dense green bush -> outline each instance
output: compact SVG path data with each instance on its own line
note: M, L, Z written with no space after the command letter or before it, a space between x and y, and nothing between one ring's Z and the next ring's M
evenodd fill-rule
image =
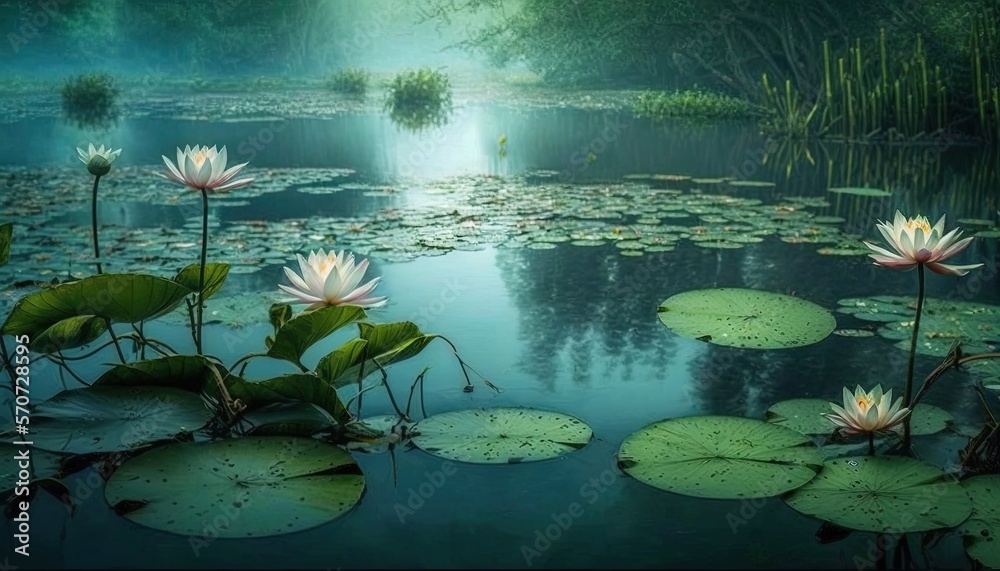
M634 108L637 114L657 119L676 118L705 119L747 119L755 117L758 113L753 105L747 101L724 94L697 89L669 92L646 92L640 95Z
M363 97L367 92L370 77L369 73L361 69L355 68L348 68L339 71L328 78L327 83L327 87L332 91L348 95Z
M427 68L399 73L390 83L386 107L395 122L407 128L417 129L444 123L452 106L451 89L448 77L441 72Z
M94 73L68 78L64 83L61 90L63 111L68 119L82 126L89 126L106 127L116 119L118 114L117 99L120 91L114 78L106 73Z

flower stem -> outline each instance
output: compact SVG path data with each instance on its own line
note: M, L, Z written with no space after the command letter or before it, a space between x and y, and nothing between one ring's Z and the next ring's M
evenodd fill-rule
M201 190L203 206L202 219L202 236L199 281L199 286L197 308L197 325L196 346L197 354L202 355L203 340L203 312L206 259L207 259L208 221L208 197L207 190L203 188Z
M918 275L918 297L915 317L911 339L906 382L903 400L903 407L910 407L911 403L912 388L912 384L919 329L925 292L924 265L921 263L917 265ZM911 438L910 423L912 417L912 413L903 420L903 448L909 451Z
M874 438L874 432L869 432L868 435L869 450L868 453L871 457L875 455Z
M92 229L94 252L97 268L97 273L102 274L103 272L102 265L100 261L100 254L98 238L97 204L97 195L100 176L95 176L92 192Z

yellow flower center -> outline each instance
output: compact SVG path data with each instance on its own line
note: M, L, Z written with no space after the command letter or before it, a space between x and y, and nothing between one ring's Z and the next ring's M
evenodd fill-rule
M869 407L871 406L872 402L865 397L857 397L857 403L859 408L862 412L866 412Z
M208 155L206 151L203 150L198 152L191 155L192 161L195 163L196 167L200 169L206 160L208 160Z
M918 217L909 219L906 223L905 228L910 231L918 229L922 230L925 234L931 232L931 227L927 218L919 215Z

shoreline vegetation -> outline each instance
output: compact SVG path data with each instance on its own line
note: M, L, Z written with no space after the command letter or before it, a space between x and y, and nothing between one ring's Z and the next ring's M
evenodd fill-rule
M193 65L139 70L123 60L105 65L77 62L47 76L29 69L30 76L0 76L0 97L53 94L63 80L63 107L86 117L88 96L98 111L114 107L118 97L138 103L159 96L271 94L280 96L257 105L262 112L284 107L277 100L305 92L325 94L315 113L331 101L345 100L337 109L391 109L398 118L475 102L630 111L643 118L701 123L743 121L756 124L765 136L779 139L855 143L917 144L943 140L959 144L994 145L1000 141L1000 20L1000 8L988 0L923 0L902 7L887 0L848 1L837 9L824 0L809 4L754 5L736 0L708 0L681 12L668 10L675 0L577 0L575 9L542 0L523 0L514 12L489 12L499 5L491 0L461 3L427 0L416 13L398 14L398 23L456 26L454 9L476 24L452 35L451 53L465 52L471 63L438 67L428 62L409 68L392 64L357 66L362 59L350 45L327 46L325 60L280 63L282 58L238 64L236 56L224 67L211 66L194 54ZM86 72L73 78L53 79L69 69ZM280 28L275 39L294 37L293 28ZM242 23L225 20L216 25L236 31ZM71 41L75 24L67 20L64 41ZM398 89L406 83L411 101L401 101ZM134 17L154 21L156 13L139 12ZM629 31L606 24L628 21ZM422 117L411 128L435 123ZM263 9L255 17L265 21L270 12ZM75 100L65 99L72 81Z

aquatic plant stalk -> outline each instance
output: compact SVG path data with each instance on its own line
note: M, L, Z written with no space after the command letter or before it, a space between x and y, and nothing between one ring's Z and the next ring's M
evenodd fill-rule
M868 454L870 456L875 456L874 437L874 432L868 432L868 445L869 443ZM908 422L907 425L908 427Z
M208 215L209 211L208 204L208 190L205 188L200 188L203 206L202 213L202 229L201 252L199 274L199 288L197 296L196 349L198 355L202 355L203 339L203 320L204 298L205 274L207 259L208 223Z
M915 317L911 339L906 381L903 400L903 407L910 407L912 392L912 384L916 350L925 291L924 263L917 264L918 280L918 298ZM910 424L912 414L903 421L903 447L908 450L910 446L911 435Z
M92 231L94 252L97 268L97 273L102 275L103 271L100 256L98 233L97 206L97 196L100 176L95 176L92 192L92 206L91 210L92 218Z

